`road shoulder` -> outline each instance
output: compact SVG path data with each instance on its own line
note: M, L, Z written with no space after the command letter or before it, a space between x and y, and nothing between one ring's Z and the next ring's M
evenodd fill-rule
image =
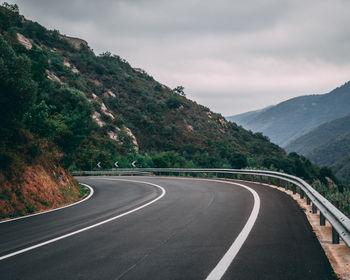
M305 199L301 199L299 195L294 193L290 190L286 190L283 188L272 185L266 184L261 183L261 184L280 191L285 193L294 199L298 204L305 214L310 224L330 263L334 271L340 280L350 280L350 250L342 240L340 240L340 244L332 244L332 229L330 224L327 220L325 226L319 226L319 215L312 213L312 206L307 204Z

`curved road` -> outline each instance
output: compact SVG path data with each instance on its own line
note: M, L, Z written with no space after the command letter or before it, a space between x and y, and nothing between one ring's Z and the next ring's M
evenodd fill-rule
M221 279L216 269L224 273L222 279L334 279L333 272L326 257L302 211L290 197L279 191L254 183L243 183L246 187L218 181L181 178L151 177L82 177L77 180L92 186L95 192L90 199L74 206L44 214L0 224L0 279L200 279L205 279L210 275L215 279ZM224 258L222 267L218 264L233 246L237 251L232 262ZM255 210L259 210L255 223L250 231L249 225L252 221ZM246 240L242 236L247 229L249 234ZM257 200L252 194L257 192L260 208ZM241 239L243 246L236 246ZM43 246L27 250L39 244ZM228 268L222 271L226 261Z

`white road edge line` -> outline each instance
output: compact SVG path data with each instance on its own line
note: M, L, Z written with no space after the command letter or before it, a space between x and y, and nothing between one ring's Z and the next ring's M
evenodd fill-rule
M206 181L220 182L230 184L237 185L246 189L251 192L254 198L254 205L251 214L242 230L225 254L216 266L210 273L205 280L218 280L222 278L244 243L253 227L258 216L260 207L260 200L259 196L256 191L242 184L227 181L215 180L207 180Z
M85 201L89 199L94 193L94 191L92 187L86 184L80 183L80 184L85 186L89 188L90 190L90 192L88 196L83 199L72 204L49 210L44 211L37 213L23 216L7 220L1 221L0 220L0 224L5 223L12 222L18 220L27 218L35 216L49 213L55 211L70 207L76 205Z
M23 253L49 244L66 238L80 233L91 229L107 223L120 218L127 215L137 211L150 205L154 203L163 197L166 193L165 189L162 187L158 185L151 183L142 181L138 181L119 179L104 179L107 180L115 180L131 182L138 183L142 183L154 186L158 188L162 191L161 195L157 197L153 200L136 208L133 209L116 216L103 221L92 225L73 232L66 234L50 240L37 244L21 250L2 256L0 256L0 261L14 256Z
M183 180L189 179L201 181L209 181L230 184L239 186L249 191L253 195L254 201L254 205L251 213L245 225L240 233L232 244L228 250L216 266L210 273L205 280L220 280L224 275L227 270L248 237L257 219L259 213L260 207L260 198L256 191L249 187L239 183L227 181L210 179L185 178L174 178L177 179L185 179ZM169 178L168 176L164 178Z

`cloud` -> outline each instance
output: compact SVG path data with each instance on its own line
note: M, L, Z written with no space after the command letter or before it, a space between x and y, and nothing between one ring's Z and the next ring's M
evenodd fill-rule
M279 102L287 98L308 93L326 92L350 79L350 37L347 30L350 25L350 0L250 0L221 0L217 1L199 0L176 1L162 0L103 0L97 1L69 0L54 1L36 0L27 1L18 0L17 3L25 16L32 18L51 28L58 29L64 34L85 38L97 53L108 50L125 58L136 67L141 67L161 82L173 87L180 84L184 85L188 96L225 115L251 110Z

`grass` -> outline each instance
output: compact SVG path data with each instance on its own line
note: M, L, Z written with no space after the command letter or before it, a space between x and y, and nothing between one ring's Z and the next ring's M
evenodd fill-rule
M80 194L79 197L80 198L84 197L89 194L90 190L89 188L80 184L77 184L76 186Z

